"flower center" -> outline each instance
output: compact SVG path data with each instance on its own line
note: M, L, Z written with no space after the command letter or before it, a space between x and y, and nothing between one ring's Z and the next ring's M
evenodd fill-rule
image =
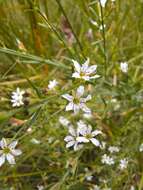
M92 135L91 134L87 134L86 137L88 139L92 138Z
M10 149L7 147L3 149L3 153L6 154L10 153Z
M75 97L74 98L74 102L75 104L79 104L80 102L79 98Z

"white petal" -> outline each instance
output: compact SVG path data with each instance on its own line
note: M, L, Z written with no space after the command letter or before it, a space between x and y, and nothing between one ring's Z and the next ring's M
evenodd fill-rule
M96 146L100 146L100 143L96 138L92 138L90 139L92 143Z
M76 132L74 128L73 127L69 127L69 133L73 136L75 137L76 136Z
M68 148L74 145L75 143L75 141L70 141L66 144L66 148Z
M64 141L68 142L73 140L75 139L71 136L66 136L64 139Z
M102 8L103 7L104 8L107 1L108 0L100 0Z
M72 96L68 94L64 94L63 96L62 94L62 97L71 102L73 100L73 96Z
M81 97L84 93L84 86L79 86L77 89L76 95L77 97Z
M91 111L83 102L80 106L81 109L86 113L91 113Z
M0 146L3 150L6 146L7 148L7 143L5 138L2 138L1 142L0 140Z
M82 66L81 70L82 72L86 72L87 68L88 70L88 64L89 66L90 59L88 58Z
M74 146L74 151L76 151L80 150L83 146L82 144L78 144L77 141Z
M80 73L80 69L81 67L79 63L77 61L73 60L72 60L74 64L75 70L79 73Z
M90 76L90 74L95 73L96 69L97 69L97 65L92 65L94 66L91 66L87 69L86 74L87 72Z
M84 81L89 81L90 79L90 77L86 75L81 77L83 78L82 79L86 80Z
M95 79L100 77L100 75L93 75L95 76L91 76L90 79Z
M75 104L74 103L73 111L74 109L74 114L77 114L78 113L80 109L79 105Z
M86 102L92 99L92 97L93 96L89 95L85 98L82 98L81 100L82 102Z
M87 130L87 134L91 134L92 128L92 126L90 125L88 125Z
M92 132L92 136L98 136L96 135L101 134L103 133L99 130L96 130Z
M81 142L86 143L90 142L88 141L90 140L85 137L77 137L76 140L81 143Z
M18 156L22 154L22 151L19 149L12 149L11 152L14 156Z
M4 163L5 161L5 155L4 154L0 156L0 165L1 167Z
M77 72L76 72L72 74L72 77L75 78L81 78L80 74Z
M11 142L9 146L8 146L10 149L14 149L16 146L18 142L19 141L13 141L12 144Z
M87 132L87 126L82 126L84 127L79 126L78 129L79 134L83 135L81 136L86 136Z
M73 102L70 102L66 107L66 111L69 111L74 109L74 105Z
M15 164L15 159L13 155L9 153L6 155L6 157L10 165L11 163L11 165Z

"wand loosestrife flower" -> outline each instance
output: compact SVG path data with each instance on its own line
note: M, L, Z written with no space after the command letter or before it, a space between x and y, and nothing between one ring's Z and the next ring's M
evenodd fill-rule
M79 134L78 130L74 129L73 127L69 127L69 135L65 137L64 141L67 142L66 147L67 148L69 148L73 146L74 150L75 151L76 151L82 148L83 146L80 144L79 143L78 138Z
M107 154L104 154L102 157L101 161L103 164L112 165L115 163L113 158L108 156Z
M9 144L7 142L5 138L1 138L3 139L0 141L0 149L1 147L0 152L0 166L1 166L5 163L6 159L9 163L9 164L14 165L15 163L15 158L13 157L18 156L22 154L22 151L19 149L15 149L16 145L17 147L18 141L14 141Z
M14 107L18 107L24 104L23 100L23 96L25 93L25 91L21 90L19 89L21 88L17 88L16 91L12 92L11 100L13 108Z
M126 169L128 165L128 161L127 158L123 158L125 159L121 159L120 162L119 166L121 170Z
M104 9L107 1L108 0L100 0L101 5Z
M49 81L48 88L50 90L55 90L55 88L58 84L58 83L55 79L51 81Z
M89 95L85 98L81 97L84 95L84 86L79 86L77 89L76 93L73 93L73 95L65 94L61 96L70 102L68 104L66 107L66 111L70 111L73 110L76 115L78 113L80 109L84 112L87 113L91 113L91 110L87 107L85 103L90 100L91 100L91 95Z
M101 134L103 133L99 130L96 130L92 131L92 127L91 125L87 125L82 121L80 121L76 124L78 124L78 128L79 134L82 136L77 137L77 140L81 143L85 143L92 142L95 146L99 147L97 146L101 146L100 145L99 139L98 141L95 137L100 134Z
M124 62L121 62L120 64L120 68L123 73L127 73L128 71L128 63Z
M95 79L101 77L98 75L94 73L96 73L97 65L95 65L89 66L89 60L90 62L89 57L83 65L82 63L82 67L77 61L73 60L74 66L75 71L72 75L73 78L78 78L86 80L84 81L89 81L91 79Z

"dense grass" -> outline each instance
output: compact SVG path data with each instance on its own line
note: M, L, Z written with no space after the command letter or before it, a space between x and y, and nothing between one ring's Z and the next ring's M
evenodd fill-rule
M37 189L40 184L46 189L53 190L96 190L94 185L98 185L103 190L109 188L113 190L132 190L133 187L138 190L143 190L143 153L138 150L143 140L143 118L142 114L143 110L143 74L143 18L143 2L140 0L123 0L107 1L105 8L101 5L100 0L11 0L0 0L0 114L0 138L5 138L11 141L15 139L18 140L18 146L22 151L22 155L16 158L16 165L12 166L6 162L0 169L0 189L5 190L12 188L16 190L32 190ZM99 137L100 141L106 142L106 148L102 149L95 147L92 143L83 145L85 146L79 151L73 151L73 149L67 149L64 139L68 134L68 128L62 125L59 121L59 116L65 116L76 128L78 120L82 120L87 123L92 125L93 129L98 129L102 131L103 135ZM75 115L71 112L66 112L65 108L67 101L61 97L64 93L70 94L77 89L81 84L85 86L85 94L92 94L92 100L87 103L88 107L92 110L92 118L85 118L82 112ZM71 77L74 70L72 59L76 60L81 64L85 62L87 58L90 58L90 64L93 65L97 64L97 73L101 77L88 81L78 80ZM12 107L11 101L11 94L18 87L25 90L24 105L18 108ZM119 152L112 155L115 160L115 164L110 166L102 163L101 160L104 154L109 154L108 147L115 146L120 148ZM119 165L120 159L128 158L128 166L123 170L119 170ZM48 82L55 79L59 82L55 90L48 90ZM120 62L127 62L129 68L127 73L123 73L120 68Z

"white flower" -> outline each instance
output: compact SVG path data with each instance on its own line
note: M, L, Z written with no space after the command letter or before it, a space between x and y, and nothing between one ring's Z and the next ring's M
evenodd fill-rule
M83 117L87 119L91 119L93 117L91 113L85 113L84 112Z
M89 95L85 98L82 98L82 97L84 93L84 86L79 86L76 92L76 93L73 94L73 96L68 94L65 94L61 96L70 102L68 104L66 107L66 111L68 111L73 110L76 115L78 113L80 109L84 112L87 113L91 113L91 110L87 107L85 103L90 100L91 100L91 95Z
M51 81L49 81L48 88L51 90L55 90L55 86L56 87L58 83L55 79Z
M68 127L70 125L70 121L64 117L62 116L59 117L59 122L62 123L60 124L66 127Z
M116 152L116 153L120 151L119 147L114 146L110 146L108 149L110 153L112 153Z
M142 152L143 152L143 143L142 143L139 148L139 151Z
M87 181L92 181L93 177L92 175L89 175L85 177Z
M100 190L100 187L97 185L95 185L93 189L94 190Z
M100 0L101 6L104 8L106 4L107 0Z
M135 190L135 187L133 186L131 186L130 190Z
M112 165L114 164L114 160L111 156L110 158L107 154L105 154L102 156L102 160L101 161L103 164Z
M69 130L70 135L66 136L64 140L66 143L67 141L66 148L69 148L73 146L74 150L75 151L76 151L82 148L82 145L80 144L79 143L78 139L77 139L79 135L78 130L77 130L72 127L70 127Z
M18 107L24 104L23 100L23 96L25 92L22 90L21 92L20 88L17 88L16 91L12 92L11 100L13 108L14 107Z
M14 148L17 146L18 141L14 141L9 144L7 142L5 138L1 138L3 139L0 141L0 149L1 147L0 152L0 166L1 166L5 163L6 159L9 163L10 164L12 165L15 164L15 158L13 157L18 156L22 154L21 150L17 149Z
M88 81L91 79L95 79L99 77L100 76L94 73L96 73L97 65L95 65L89 66L89 57L83 65L82 63L82 67L77 61L73 60L75 71L72 75L73 78L80 78L85 80Z
M128 71L128 66L127 62L121 62L120 64L120 68L123 73L127 73Z
M79 142L87 143L91 141L95 146L100 146L100 144L99 139L98 141L95 137L99 134L103 134L102 133L100 130L96 130L92 132L92 126L90 125L87 126L83 121L80 121L76 124L78 124L78 130L80 135L83 135L81 136L80 136L77 138Z
M125 158L123 159L121 159L120 162L119 166L121 170L126 169L128 164L128 160Z
M42 185L37 185L37 189L40 190L44 190L44 186Z

